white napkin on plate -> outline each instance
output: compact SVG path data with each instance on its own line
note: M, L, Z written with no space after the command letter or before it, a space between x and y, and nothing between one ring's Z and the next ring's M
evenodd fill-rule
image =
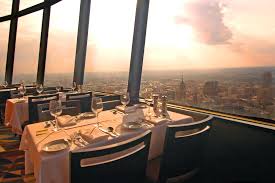
M127 113L135 112L137 108L136 106L128 106L125 108L122 106L116 106L116 109L122 112Z
M62 127L64 127L76 125L75 117L68 115L65 115L57 117L57 121L59 126Z
M89 143L94 143L99 142L103 140L107 140L109 136L110 135L105 134L101 136L96 137L96 135L92 135L98 133L98 131L101 132L97 127L94 127L90 129L80 129L79 132L82 138Z

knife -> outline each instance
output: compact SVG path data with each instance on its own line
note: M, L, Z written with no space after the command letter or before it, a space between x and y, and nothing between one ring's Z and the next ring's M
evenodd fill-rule
M98 129L107 134L113 137L117 137L118 136L110 132L106 129L99 127L98 128Z

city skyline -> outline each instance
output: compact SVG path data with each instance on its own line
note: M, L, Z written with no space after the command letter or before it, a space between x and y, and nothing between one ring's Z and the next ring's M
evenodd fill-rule
M275 55L274 51L275 45L275 25L272 19L273 11L272 6L275 2L271 0L264 0L264 2L253 2L246 0L241 1L217 0L190 0L184 1L176 0L170 3L164 0L152 0L150 3L144 59L144 70L174 70L178 68L205 69L243 67L275 66ZM134 22L136 0L120 0L115 2L108 0L94 0L91 6L91 12L89 34L85 72L120 71L125 71L129 70ZM68 73L73 71L78 21L79 1L64 0L52 6L46 69L46 73ZM15 56L15 74L30 73L37 69L37 65L42 15L42 11L19 18L17 41ZM9 24L3 21L0 25L0 34L5 36L0 38L0 71L4 70L7 45L8 30ZM22 1L19 9L35 4L43 1ZM5 0L1 0L0 4L3 9L9 5ZM70 19L70 23L64 23L64 19ZM123 7L127 7L127 11L123 11ZM62 70L58 69L62 64Z

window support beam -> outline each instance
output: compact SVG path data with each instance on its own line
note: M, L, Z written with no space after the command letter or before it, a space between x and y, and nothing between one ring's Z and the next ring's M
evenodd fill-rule
M87 45L88 35L89 26L90 8L91 0L81 0L80 9L79 19L78 32L77 39L76 54L75 58L74 75L73 81L75 81L78 85L82 85L83 83L85 66L86 54Z
M18 22L18 18L13 18L15 19L11 19L10 23L9 38L8 47L6 64L5 81L7 81L9 85L12 84L13 71L14 65L15 47L16 43L17 27ZM19 10L19 8L20 0L13 0L12 7L12 15L17 13Z
M39 84L43 84L44 82L45 69L47 52L48 38L49 26L50 20L50 16L51 6L47 6L43 11L43 17L42 24L40 41L39 58L38 62L37 79L37 83ZM49 1L47 0L43 1L45 2Z
M132 46L131 58L129 74L128 85L128 91L130 94L130 99L132 104L138 103L139 99L139 95L141 80L142 71L143 63L144 51L146 34L149 5L149 0L137 0L135 23L133 39Z

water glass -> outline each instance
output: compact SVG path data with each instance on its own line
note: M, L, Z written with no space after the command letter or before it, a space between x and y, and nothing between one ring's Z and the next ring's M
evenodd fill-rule
M19 92L22 96L23 99L25 92L26 94L26 89L24 85L25 84L21 84L19 88L18 89Z
M43 92L44 89L42 84L37 84L36 86L36 90L39 95Z
M72 85L72 91L76 91L75 90L77 87L77 85L75 81L74 81Z
M4 81L3 85L5 89L8 85L8 82L6 81Z
M56 87L57 92L60 92L61 90L61 86L59 82L58 85Z
M103 111L103 106L102 99L98 97L93 97L92 99L91 106L91 110L95 113L97 121L97 125L95 126L99 127L101 126L98 119L99 113Z
M55 116L55 126L53 130L54 131L58 131L59 129L58 123L57 121L57 117L61 115L62 113L62 104L60 100L52 100L51 102L50 100L49 107L50 113L54 118Z
M126 92L126 93L120 96L121 103L122 103L125 110L126 106L130 103L130 97L129 92Z

